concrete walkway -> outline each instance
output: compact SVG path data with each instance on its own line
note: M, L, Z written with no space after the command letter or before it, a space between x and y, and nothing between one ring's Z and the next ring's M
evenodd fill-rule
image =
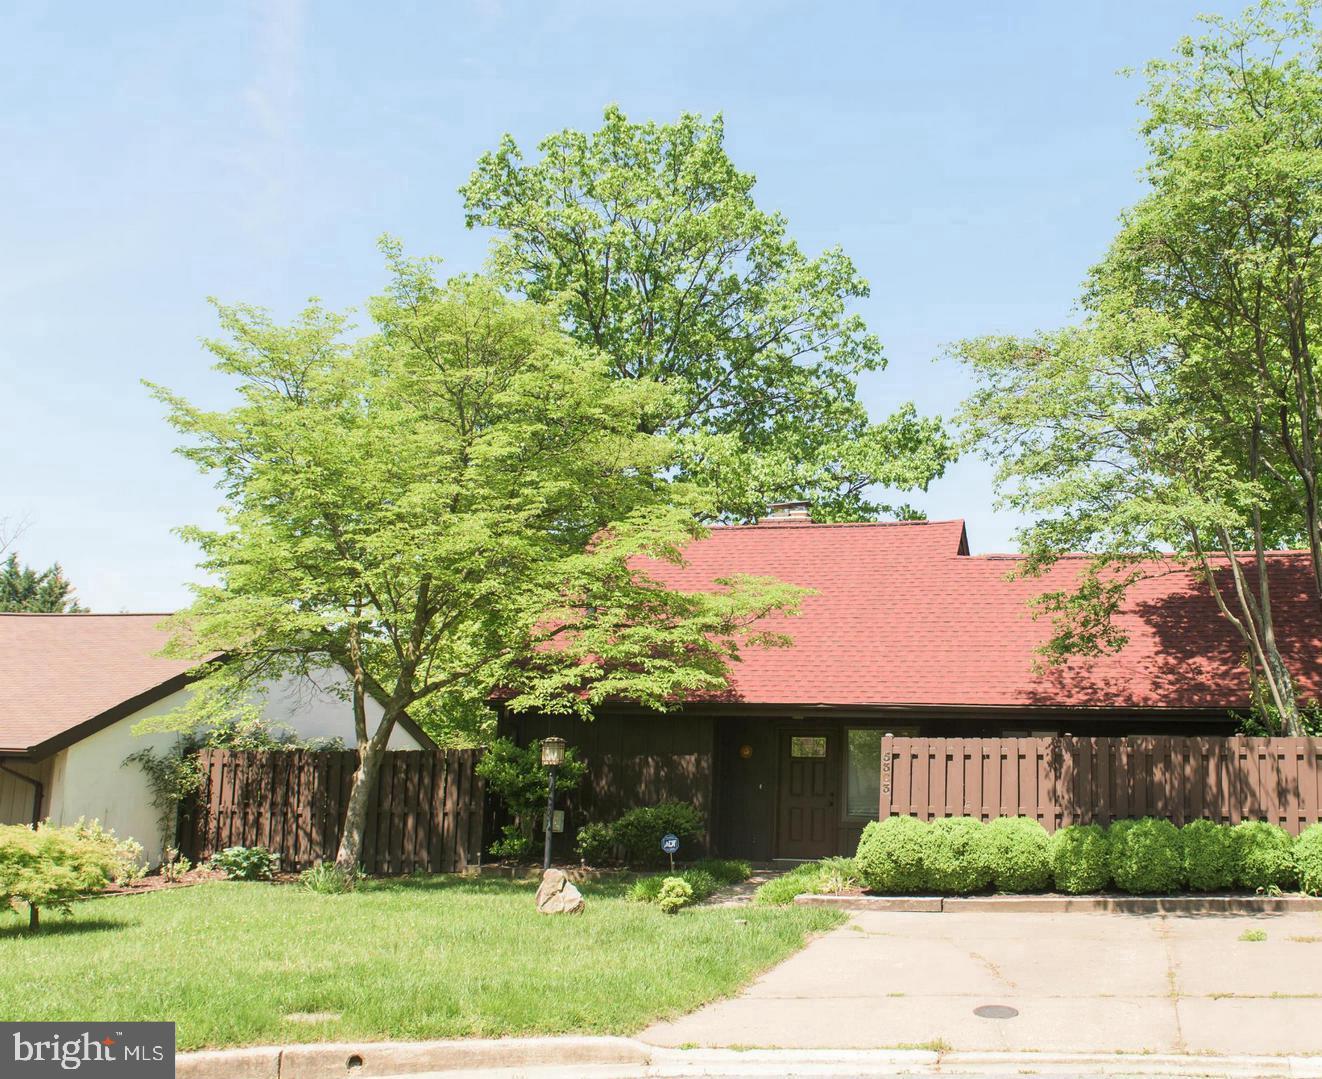
M740 997L714 1004L675 1021L652 1026L640 1037L655 1045L742 1048L902 1048L968 1051L1286 1055L1322 1054L1322 915L1311 913L1241 916L1213 915L861 913L756 981ZM1015 1009L1012 1018L982 1018L974 1010L989 1005ZM1246 931L1266 933L1264 941L1241 940Z

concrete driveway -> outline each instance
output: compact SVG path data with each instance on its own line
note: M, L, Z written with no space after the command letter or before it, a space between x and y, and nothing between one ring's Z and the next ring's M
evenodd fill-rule
M644 1031L642 1040L664 1046L823 1048L920 1048L1003 1051L1322 1055L1322 913L1238 916L1184 915L958 913L861 913L757 980L740 996ZM1012 1018L981 1018L973 1010L988 1005L1016 1009ZM1263 942L1239 939L1253 930L1267 935Z

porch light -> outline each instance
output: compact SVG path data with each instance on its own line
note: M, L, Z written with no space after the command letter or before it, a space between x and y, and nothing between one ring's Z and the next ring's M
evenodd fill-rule
M558 767L564 763L566 742L563 738L553 736L541 740L541 762L544 767Z

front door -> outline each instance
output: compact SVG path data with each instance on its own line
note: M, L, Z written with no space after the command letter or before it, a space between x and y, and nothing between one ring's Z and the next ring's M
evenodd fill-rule
M785 732L781 735L779 751L778 820L776 857L789 859L817 859L834 854L836 845L836 737L834 733Z

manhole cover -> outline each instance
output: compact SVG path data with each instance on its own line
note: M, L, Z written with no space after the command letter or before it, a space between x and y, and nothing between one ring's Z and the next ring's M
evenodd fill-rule
M974 1008L974 1014L982 1018L993 1019L1010 1019L1019 1015L1018 1010L1012 1007L1003 1005L984 1005Z

